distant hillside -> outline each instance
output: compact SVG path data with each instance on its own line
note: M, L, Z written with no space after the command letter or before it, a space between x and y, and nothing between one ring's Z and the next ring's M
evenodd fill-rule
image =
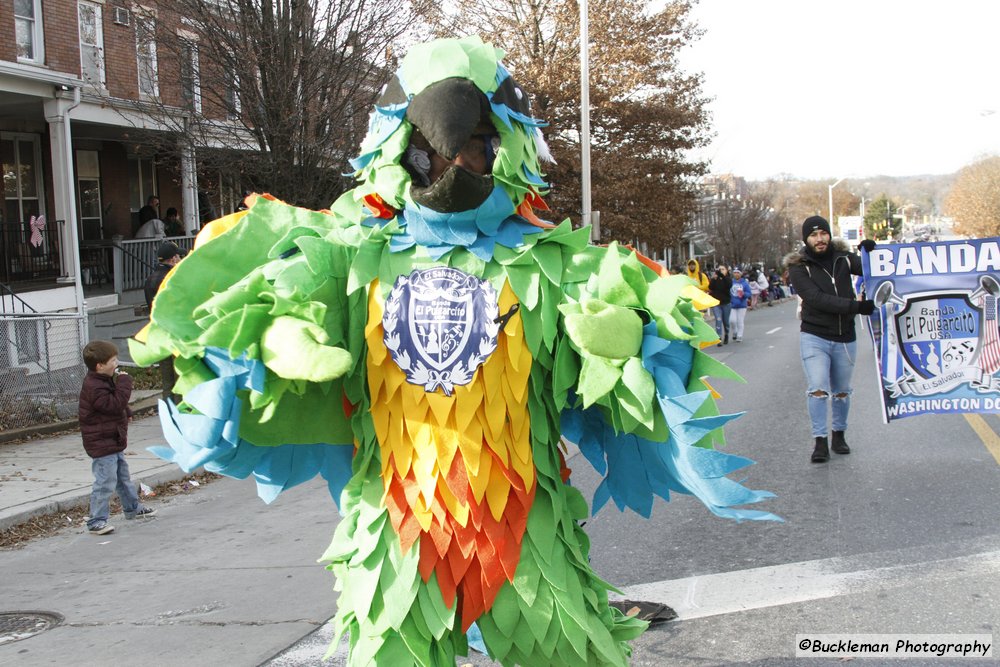
M884 194L900 205L914 204L922 214L937 216L942 215L943 203L956 177L955 173L944 175L921 175L900 177L888 176L874 176L863 178L848 178L839 183L834 196L840 199L846 191L859 198L863 196L867 202L876 199ZM811 212L825 214L827 209L828 186L834 181L830 179L814 180L799 180L787 174L773 181L758 181L749 183L750 186L763 186L777 182L786 193L790 190L801 194L807 206L816 208Z
M866 192L873 199L883 193L902 204L916 204L924 212L933 215L942 215L943 202L955 179L956 173L944 175L923 175L902 177L880 176L854 180L850 179L844 182L849 184L852 191L860 193Z

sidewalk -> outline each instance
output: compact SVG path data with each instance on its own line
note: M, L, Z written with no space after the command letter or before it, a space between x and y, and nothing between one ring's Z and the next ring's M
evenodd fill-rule
M72 421L66 428L74 428L73 432L54 435L19 443L0 443L0 531L38 516L88 504L93 480L89 458L83 449L78 429ZM165 482L179 480L187 475L175 464L158 459L145 449L149 446L165 444L157 414L134 419L129 428L129 444L126 454L133 482L142 482L152 487ZM132 403L133 411L155 406L160 390L137 391Z

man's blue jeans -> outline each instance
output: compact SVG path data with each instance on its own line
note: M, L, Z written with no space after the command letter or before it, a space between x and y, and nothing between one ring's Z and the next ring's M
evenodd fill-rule
M723 332L729 333L729 324L731 305L730 303L716 305L711 308L714 320L714 324L716 332L720 339L723 337Z
M130 479L130 472L123 452L92 459L92 469L94 476L90 505L88 528L107 522L110 511L109 505L112 493L116 492L122 504L125 516L134 515L139 508L139 501L135 487Z
M852 391L851 381L856 359L857 340L847 343L833 342L808 333L800 333L800 350L808 391L807 401L813 437L828 437L827 423L828 401L832 397L832 431L846 431Z

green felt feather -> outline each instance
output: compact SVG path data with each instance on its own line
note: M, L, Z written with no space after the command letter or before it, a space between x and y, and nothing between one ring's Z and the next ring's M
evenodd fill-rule
M560 460L548 441L536 438L535 423L547 422L554 412L551 398L540 400L532 393L529 405L533 424L532 441L538 477L535 500L528 518L527 531L522 543L521 557L513 582L503 586L492 608L478 622L491 656L504 665L626 665L630 651L625 641L641 632L647 623L625 617L608 607L607 594L611 587L596 576L588 565L589 541L578 523L587 515L587 506L578 490L562 482L560 475ZM551 376L537 367L532 372L532 382L547 384Z
M596 295L600 300L626 307L639 307L641 303L640 298L633 286L632 281L626 279L627 265L626 257L620 252L617 243L612 243L604 254L599 271L594 277L596 281ZM628 258L635 257L629 253Z
M626 359L639 353L642 339L642 321L633 309L596 299L585 299L577 304L563 304L559 308L564 315L564 323L567 334L579 350L589 356L602 357L608 359Z
M418 572L419 546L415 545L406 553L402 553L399 542L381 500L383 490L377 454L355 458L355 474L344 490L341 503L344 517L322 559L337 577L337 588L340 592L334 624L336 636L331 651L345 631L351 633L351 665L372 665L453 667L455 655L467 653L467 641L458 626L457 605L451 610L445 605L434 575L427 584L422 581ZM361 449L377 453L377 445L373 433Z
M462 78L472 80L480 90L487 91L495 90L496 63L502 55L501 51L475 37L466 37L459 39L443 39L412 46L402 64L400 72L409 92L415 95L431 84L449 78Z

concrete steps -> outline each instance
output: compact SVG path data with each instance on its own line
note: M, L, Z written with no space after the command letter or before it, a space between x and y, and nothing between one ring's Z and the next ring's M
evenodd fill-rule
M126 363L132 363L127 341L146 325L149 320L145 305L129 304L121 304L88 311L88 328L90 340L98 339L111 341L117 345L119 350L119 361Z

